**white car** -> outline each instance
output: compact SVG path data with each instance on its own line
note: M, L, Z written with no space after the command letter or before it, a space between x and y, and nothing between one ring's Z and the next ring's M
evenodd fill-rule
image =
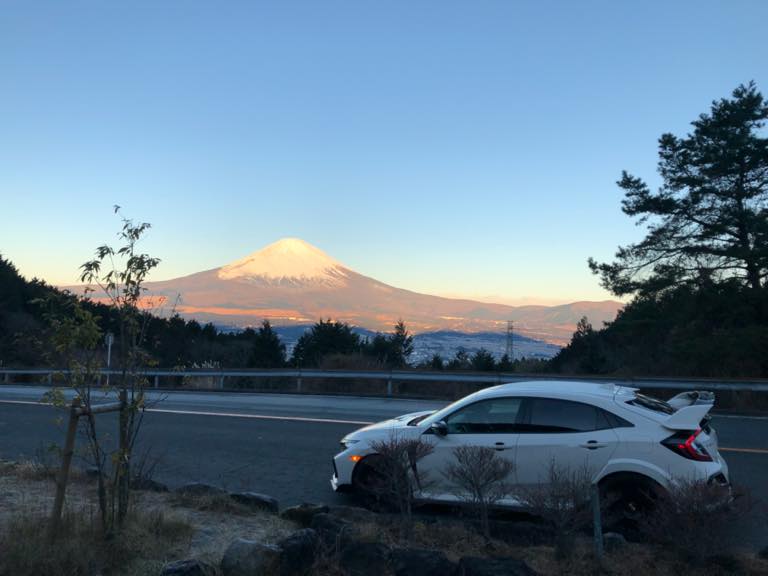
M591 480L629 509L637 509L650 492L667 489L680 480L693 481L701 480L729 485L728 466L718 451L716 434L708 423L715 396L706 392L685 392L666 402L642 395L636 389L612 384L565 381L538 381L510 383L481 390L435 412L412 413L362 428L344 437L341 442L344 450L334 457L333 489L339 491L363 487L377 457L371 445L395 437L429 441L435 449L418 463L419 471L426 471L431 477L430 491L417 494L420 499L435 501L456 501L456 491L442 472L453 459L452 452L456 447L468 445L489 447L499 452L499 456L513 460L515 465L510 481L520 494L524 487L546 483L552 462L561 468L585 471ZM520 502L513 498L502 502L513 507Z

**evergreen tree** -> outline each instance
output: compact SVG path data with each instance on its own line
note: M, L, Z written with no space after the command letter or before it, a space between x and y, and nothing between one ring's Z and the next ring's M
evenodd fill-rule
M441 371L445 368L444 363L442 356L439 354L435 353L431 358L428 366L430 370Z
M661 188L654 193L643 180L624 172L618 184L626 193L621 207L625 213L648 225L648 234L638 243L619 248L614 263L599 263L590 258L589 265L593 272L600 275L602 285L616 295L636 294L653 295L680 285L722 281L733 277L756 291L763 286L768 272L768 139L761 134L768 115L768 106L753 82L733 90L732 98L713 102L709 114L703 114L693 122L693 132L682 139L669 133L659 139L659 172L663 180Z
M458 350L453 358L448 362L447 367L450 370L466 370L471 369L472 365L471 360L467 352L463 350Z
M501 372L512 372L514 369L514 364L511 360L508 354L505 353L499 361L497 365L497 370Z
M496 367L496 363L494 357L488 350L481 348L474 353L471 359L471 365L473 370L478 371L493 371Z
M261 326L252 339L251 355L249 361L249 366L259 368L279 368L285 366L286 356L285 346L281 341L278 335L274 330L268 320L264 320Z
M407 365L407 361L413 351L413 336L411 336L402 320L395 324L393 333L388 335L377 333L371 340L367 340L361 343L362 350L366 355L371 356L376 359L379 364L391 368L401 368Z
M392 357L391 361L394 366L399 367L407 365L408 360L413 351L413 336L409 333L402 319L395 324L395 330L390 340L391 341Z
M360 351L361 345L359 336L353 332L348 324L329 319L325 322L321 319L299 338L293 352L292 363L298 366L310 366L314 367L319 365L323 357L332 354L351 354Z

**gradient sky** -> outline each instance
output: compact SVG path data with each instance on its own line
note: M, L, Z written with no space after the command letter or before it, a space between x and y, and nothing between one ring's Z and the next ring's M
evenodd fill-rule
M656 141L662 132L686 133L690 121L739 84L754 79L768 93L768 1L474 1L76 2L0 1L0 251L25 274L57 283L74 283L78 267L99 244L112 241L119 226L111 205L122 204L125 215L154 224L144 248L164 261L152 278L165 279L219 266L286 236L301 237L358 271L397 286L432 293L550 301L608 298L586 267L586 258L610 259L617 245L639 239L643 232L620 212L617 179L624 168L656 184Z

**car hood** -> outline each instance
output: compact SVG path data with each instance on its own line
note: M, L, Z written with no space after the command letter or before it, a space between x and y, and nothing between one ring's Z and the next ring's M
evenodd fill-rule
M416 418L434 413L434 410L416 412L410 413L369 425L359 429L349 434L345 438L356 440L376 436L380 436L388 431L402 429L418 430L418 427L410 426L407 424Z

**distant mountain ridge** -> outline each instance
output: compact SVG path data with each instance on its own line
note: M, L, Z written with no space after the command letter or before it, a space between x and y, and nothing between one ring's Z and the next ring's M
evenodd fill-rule
M512 306L428 295L394 287L356 272L315 247L297 238L286 238L224 266L174 279L147 283L148 295L157 301L172 305L180 315L206 322L239 327L254 326L266 318L276 325L310 324L321 318L331 318L375 331L389 331L398 319L403 319L411 331L418 333L446 330L474 333L506 331L507 320L513 320L515 332L537 340L563 345L569 341L579 319L586 314L595 326L614 319L622 304L614 301L594 302L577 302L556 306Z

